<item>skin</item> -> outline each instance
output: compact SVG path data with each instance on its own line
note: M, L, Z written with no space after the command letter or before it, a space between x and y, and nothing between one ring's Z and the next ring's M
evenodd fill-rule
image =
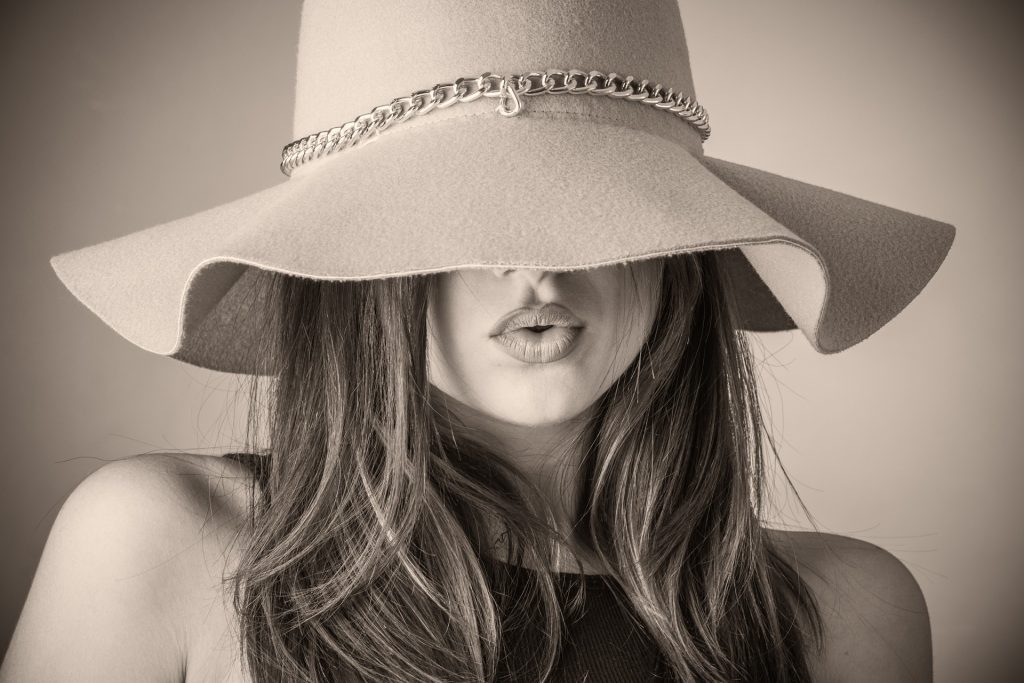
M251 473L242 464L221 457L187 453L150 453L110 462L89 475L69 494L54 522L0 672L0 683L27 681L243 681L237 654L232 648L234 617L220 578L237 565L246 523ZM789 560L797 564L823 610L826 647L810 661L815 682L893 681L932 681L930 624L927 607L919 585L905 565L888 551L862 540L832 534L772 530L772 534Z
M539 427L551 427L580 415L634 360L649 332L660 287L661 261L651 260L575 271L464 269L443 274L435 299L429 309L430 332L428 355L431 382L445 393L490 418L497 435L505 435L524 448L535 442L529 437ZM551 363L526 364L505 354L489 336L489 329L507 312L518 307L548 302L558 302L572 311L587 324L578 342L580 348L567 358Z
M110 462L85 478L68 497L55 520L0 672L0 681L243 681L237 654L232 648L234 617L220 578L236 566L247 520L250 473L243 465L221 457L184 453L152 453ZM638 354L651 322L648 304L656 300L657 287L647 278L638 290L614 268L565 273L537 271L465 271L446 278L432 309L431 380L446 396L448 408L491 436L509 457L541 478L575 423ZM770 530L780 549L800 570L822 608L825 630L825 649L809 658L814 681L927 681L932 679L930 622L923 592L908 568L888 551L865 541L832 534ZM536 301L557 301L571 308L592 332L573 363L523 368L492 346L487 331L506 311ZM552 502L559 501L557 489L547 486Z
M655 259L575 271L554 271L534 269L464 269L443 274L428 313L428 371L432 385L443 393L446 408L469 426L480 431L541 488L557 516L563 519L575 504L578 487L573 477L560 472L561 466L576 459L564 446L578 430L600 396L617 380L637 356L649 334L661 288L661 262ZM506 354L489 332L506 313L519 307L554 301L568 308L586 324L572 355L551 363L525 363Z

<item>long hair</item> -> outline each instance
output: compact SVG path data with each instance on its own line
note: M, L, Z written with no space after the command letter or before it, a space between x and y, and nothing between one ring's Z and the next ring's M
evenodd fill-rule
M420 681L441 683L547 679L558 662L564 622L555 578L546 572L531 572L526 593L507 595L499 565L488 560L489 519L503 524L510 562L549 567L558 535L538 489L489 445L438 409L438 391L431 391L426 367L427 309L436 289L436 274L339 283L268 273L266 297L274 318L255 352L277 372L265 393L254 375L246 447L254 451L262 413L266 412L266 480L253 488L248 532L238 567L230 576L243 658L253 681ZM744 334L737 329L731 290L714 251L663 258L661 293L650 332L635 360L594 404L576 442L581 489L575 539L593 552L618 585L678 680L809 680L808 652L821 645L821 619L812 595L793 567L774 548L760 520L764 501L766 445L778 457L762 419L753 364ZM544 636L537 658L525 663L514 659L516 635L531 621Z

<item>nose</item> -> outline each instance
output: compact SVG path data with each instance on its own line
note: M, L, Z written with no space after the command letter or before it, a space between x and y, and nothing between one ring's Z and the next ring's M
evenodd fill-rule
M503 278L508 277L510 273L518 277L522 277L535 286L539 285L543 280L553 274L554 271L532 268L515 268L511 269L501 268L491 268L492 272L496 277Z

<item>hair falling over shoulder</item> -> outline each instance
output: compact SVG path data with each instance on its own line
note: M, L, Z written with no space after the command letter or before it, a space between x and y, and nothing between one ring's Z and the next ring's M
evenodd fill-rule
M499 519L508 533L508 556L523 565L550 566L554 534L540 496L526 478L483 443L438 415L426 368L427 311L436 275L360 281L320 281L267 272L266 295L275 317L257 350L277 375L252 378L247 446L263 424L269 453L265 486L254 487L249 534L238 569L230 576L244 662L253 681L417 681L438 683L543 680L553 671L560 650L562 621L553 576L535 571L527 595L506 595L501 572L486 557L487 519ZM581 441L583 486L578 519L584 542L613 574L679 681L809 681L807 657L822 638L819 611L803 580L772 546L761 522L767 446L778 457L762 421L753 364L744 334L735 328L732 299L713 251L665 258L658 315L641 353L601 398ZM508 637L530 619L546 633L544 649L529 662L516 661Z

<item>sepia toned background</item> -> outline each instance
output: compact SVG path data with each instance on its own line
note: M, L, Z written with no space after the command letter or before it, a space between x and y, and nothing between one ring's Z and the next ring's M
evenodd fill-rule
M698 97L713 117L707 153L953 223L959 231L947 261L923 293L900 316L868 340L838 355L818 356L798 332L758 335L765 385L784 464L820 529L876 542L908 564L924 590L932 619L936 681L1018 681L1024 661L1020 646L1024 632L1024 539L1020 530L1024 407L1023 304L1024 210L1020 14L1010 3L931 0L840 2L781 0L769 3L682 2ZM85 3L57 0L0 9L0 70L5 84L0 119L0 174L3 352L0 356L0 427L6 443L0 493L0 643L6 648L53 518L70 489L104 461L150 451L228 452L236 447L245 407L239 377L197 369L137 349L104 325L66 291L48 265L49 256L215 206L284 180L276 167L280 150L289 139L298 2L102 0ZM809 529L794 497L780 488L773 524Z

